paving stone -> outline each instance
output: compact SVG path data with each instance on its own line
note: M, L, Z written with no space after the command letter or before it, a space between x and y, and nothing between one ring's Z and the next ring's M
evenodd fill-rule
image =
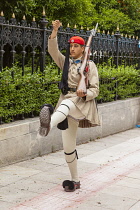
M101 192L106 193L111 195L123 197L131 199L138 200L140 199L140 190L135 188L122 186L118 186L117 184L113 184L112 186L106 187L106 189L105 189Z
M46 192L50 189L56 186L57 185L46 181L42 181L34 179L31 177L29 178L23 179L11 184L7 186L9 190L9 191L13 189L16 189L26 192L26 191L38 193L40 194Z
M89 142L88 144L83 144L78 146L77 149L77 150L82 149L86 148L84 149L89 150L90 150L94 153L102 150L106 148L106 144L104 143L98 144L100 143L97 144L93 142ZM111 144L110 146L112 146Z
M130 210L140 210L140 201L139 201L131 207Z
M140 149L140 129L134 128L134 129L116 134L80 145L77 145L77 150L79 155L78 164L78 170L82 188L72 193L66 193L62 187L62 182L67 179L70 179L70 174L65 158L63 150L36 158L0 168L0 210L63 210L61 209L80 210L140 210L140 155L139 151ZM30 129L34 129L32 126Z
M140 180L140 168L138 169L137 169L129 174L126 175L126 176L131 178L138 179Z
M26 161L25 161L15 164L16 166L20 166L26 168L35 169L41 171L48 171L53 168L57 167L57 165L54 165L50 163L44 162L46 161L41 161L41 158L40 160L34 159Z
M11 203L6 201L5 203L5 201L1 201L1 197L0 200L0 209L3 210L8 210L16 205L14 204L16 203Z
M94 150L88 150L85 148L86 149L82 148L77 148L77 152L78 156L79 159L86 156L94 153Z
M16 175L18 174L15 174L11 175L13 174L10 175L5 173L1 173L0 176L0 185L3 186L1 187L6 186L12 183L16 183L15 182L20 180L24 178L23 177Z
M131 152L135 152L137 149L137 144L133 144L133 142L135 140L140 138L138 137L134 139L133 140L133 141L131 139L131 142L128 141L108 148L87 156L80 159L80 161L89 162L89 163L104 164L109 163L107 162L112 161L122 157L125 155L126 155Z
M37 180L50 182L52 183L61 185L64 180L69 179L70 179L70 175L68 172L68 175L64 174L60 173L62 172L58 173L45 172L43 173L42 173L35 175L31 177L33 180Z
M38 196L38 193L31 192L17 189L14 188L10 189L9 190L9 186L5 186L7 187L2 187L0 190L0 200L2 201L14 203L15 205L22 202L22 203L25 202L30 199L36 196Z
M25 206L21 204L21 205L15 207L9 210L35 210L35 208ZM36 210L37 210L37 209L36 208Z
M111 195L106 193L105 193L100 192L92 196L79 205L78 204L78 209L82 210L82 209L84 210L84 208L88 210L89 209L93 208L93 210L98 208L104 210L104 209L121 210L127 210L137 201L135 200L123 197ZM77 209L76 207L73 209Z
M136 178L126 177L124 179L117 182L117 185L122 186L123 186L139 189L140 191L140 173L139 175L139 179Z
M65 159L64 158L56 157L51 158L53 157L49 155L45 155L41 157L37 157L36 160L39 161L37 160L41 161L40 160L44 162L49 163L56 165L61 165L65 163Z
M112 145L115 145L126 141L127 140L122 137L124 136L119 135L121 136L116 136L116 134L113 135L111 135L97 140L99 141L97 142L102 142L106 143L106 142Z
M112 208L107 208L94 205L94 208L93 206L88 204L89 203L81 203L83 204L76 206L78 207L70 208L72 207L66 209L68 209L77 210L75 209L82 210L112 210Z
M15 165L9 165L11 166L4 167L0 169L0 173L2 174L17 176L21 178L29 177L29 176L40 173L41 172L40 170L36 170L31 168L30 169L28 168L22 167Z

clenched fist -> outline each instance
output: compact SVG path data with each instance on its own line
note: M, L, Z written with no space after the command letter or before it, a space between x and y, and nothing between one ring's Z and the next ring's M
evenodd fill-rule
M53 29L56 31L58 31L59 27L63 24L58 20L54 20L56 21L52 21Z

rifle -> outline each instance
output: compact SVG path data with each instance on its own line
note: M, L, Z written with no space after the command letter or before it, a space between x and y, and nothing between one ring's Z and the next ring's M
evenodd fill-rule
M90 54L90 47L93 35L94 36L95 36L98 25L98 24L97 22L95 29L92 29L90 33L90 35L86 44L84 54L83 61L81 66L79 70L80 78L79 83L77 89L78 90L83 90L83 91L86 95L87 91L88 79L87 79L85 74L86 70L86 66L88 69L88 65L87 65Z

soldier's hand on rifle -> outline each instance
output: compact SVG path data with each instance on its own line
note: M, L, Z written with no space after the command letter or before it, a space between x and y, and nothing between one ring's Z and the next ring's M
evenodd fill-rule
M81 90L77 90L77 92L76 90L77 96L82 97L86 96L87 94L84 93L83 90L79 89Z

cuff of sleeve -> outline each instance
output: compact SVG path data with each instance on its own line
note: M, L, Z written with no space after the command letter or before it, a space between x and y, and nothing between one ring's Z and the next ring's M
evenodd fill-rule
M88 89L87 88L87 92L86 101L92 100L93 98L93 92Z
M55 47L56 47L56 49L58 49L58 45L57 45L57 37L54 38L52 39L48 39L48 50L51 52L52 50L55 51ZM56 46L54 47L54 46Z
M48 38L50 42L52 39L52 41L56 40L57 42L57 36L53 38L51 38L51 34Z

